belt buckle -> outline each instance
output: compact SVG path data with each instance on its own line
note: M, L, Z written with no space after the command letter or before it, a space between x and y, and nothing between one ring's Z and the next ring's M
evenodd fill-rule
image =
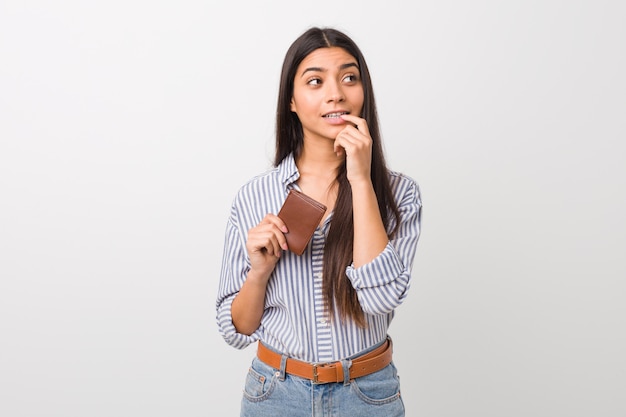
M319 380L318 368L331 366L335 363L333 362L327 362L323 363L318 363L312 364L313 371L313 375L312 382L315 383L320 383ZM321 383L325 383L327 382L323 382Z
M313 383L318 383L318 364L313 364L313 380L312 378Z

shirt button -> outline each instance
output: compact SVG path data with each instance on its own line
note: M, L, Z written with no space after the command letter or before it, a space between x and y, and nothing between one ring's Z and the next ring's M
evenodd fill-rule
M318 321L322 324L326 324L327 320L326 322L326 319L322 319Z

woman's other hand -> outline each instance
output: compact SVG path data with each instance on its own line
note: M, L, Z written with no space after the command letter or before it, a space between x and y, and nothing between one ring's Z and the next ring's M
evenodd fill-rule
M345 153L346 159L347 178L351 184L363 181L371 181L371 167L372 139L370 135L366 120L352 115L345 114L340 116L349 123L337 136L335 140L334 147L335 152L339 155Z

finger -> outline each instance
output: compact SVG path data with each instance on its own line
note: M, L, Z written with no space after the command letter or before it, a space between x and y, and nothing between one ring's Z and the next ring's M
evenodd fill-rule
M367 122L365 119L351 115L347 114L344 114L340 116L340 117L345 120L354 124L357 129L362 133L368 136L369 136L369 131L368 127Z
M269 249L271 246L271 254L277 257L280 257L281 252L281 248L276 237L276 234L273 233L269 238L267 247L269 253Z
M250 233L248 238L247 245L248 251L252 253L261 253L266 252L271 254L273 252L270 244L269 246L269 240L261 233L258 232L254 233Z
M280 256L281 250L287 250L288 248L285 236L281 230L277 229L275 225L267 225L267 229L265 229L257 235L255 240L253 241L257 243L257 246L264 248L271 254L275 256Z
M275 236L279 246L284 250L288 250L288 247L286 239L285 234L288 233L288 229L282 219L280 219L277 215L269 214L264 218L264 221L268 222L274 230Z
M359 140L359 136L362 136L356 128L352 126L347 126L336 136L334 143L334 148L335 152L343 150L340 148L345 148L349 146Z
M361 149L367 149L371 142L370 138L361 134L353 128L351 128L351 131L347 129L341 132L340 133L335 140L334 145L334 151L337 152L343 149L348 153L357 152Z
M277 228L283 233L288 233L288 230L284 222L276 215L269 213L264 217L264 218L262 222L272 225Z
M364 126L361 131L356 127L349 125L345 126L339 133L335 139L339 139L343 137L349 139L353 139L354 144L356 140L365 144L369 144L373 141L367 130L367 126L363 119L357 119L362 121Z
M344 153L348 153L352 147L352 143L351 143L350 139L345 136L340 134L335 140L334 143L334 150L337 154Z
M262 236L260 240L256 242L252 242L252 246L256 248L259 252L265 251L269 255L273 256L280 257L281 250L280 246L273 233L268 233Z
M278 246L284 250L288 250L287 240L286 242L285 234L288 233L288 229L282 219L275 215L270 213L266 215L262 222L262 224L268 229L263 229L269 231L273 233L273 237L276 241ZM277 248L277 252L281 251Z

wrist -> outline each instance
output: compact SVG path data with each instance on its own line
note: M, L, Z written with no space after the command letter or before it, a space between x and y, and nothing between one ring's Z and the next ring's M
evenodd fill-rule
M367 177L363 177L363 178L348 179L353 193L356 191L368 191L373 190L373 185L371 181L371 178Z
M246 278L246 282L256 285L261 286L265 286L267 283L271 274L271 271L267 272L251 268L248 272Z

